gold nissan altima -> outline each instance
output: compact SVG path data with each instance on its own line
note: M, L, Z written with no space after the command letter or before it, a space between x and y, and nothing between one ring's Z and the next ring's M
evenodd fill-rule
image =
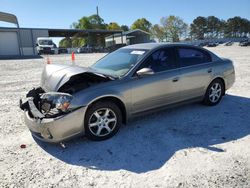
M144 113L170 107L174 105L189 102L200 101L209 106L217 105L221 100L226 90L232 86L235 80L235 73L233 64L231 60L222 58L203 48L185 44L172 44L148 43L128 46L119 49L105 56L90 67L70 66L56 64L46 65L42 74L41 85L29 91L24 100L20 100L20 107L24 112L25 121L33 136L47 142L59 142L80 135L85 135L92 140L105 140L115 135L118 131L122 124L126 124L129 120Z

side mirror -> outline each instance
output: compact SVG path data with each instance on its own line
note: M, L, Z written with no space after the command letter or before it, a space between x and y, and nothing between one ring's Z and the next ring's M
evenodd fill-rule
M150 68L143 68L139 70L135 73L139 76L140 77L141 77L154 74L154 71Z
M38 46L37 42L36 45L37 46Z

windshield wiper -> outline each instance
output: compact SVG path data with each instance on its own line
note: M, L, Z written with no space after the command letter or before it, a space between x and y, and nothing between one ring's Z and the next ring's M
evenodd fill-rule
M95 69L91 67L89 67L90 72L96 75L102 76L106 78L108 78L112 80L118 79L120 77L117 76L109 75L99 72Z

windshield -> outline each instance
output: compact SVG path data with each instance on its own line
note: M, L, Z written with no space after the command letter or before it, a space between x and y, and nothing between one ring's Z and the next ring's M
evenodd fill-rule
M120 49L113 52L111 53L106 56L98 61L97 62L97 63L90 67L92 68L98 72L116 77L120 77L125 75L140 59L144 57L147 51L146 50L128 49Z
M52 40L39 40L39 44L42 45L53 45Z

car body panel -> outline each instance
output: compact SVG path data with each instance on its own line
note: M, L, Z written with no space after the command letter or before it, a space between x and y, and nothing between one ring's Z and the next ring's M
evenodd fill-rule
M24 117L25 121L26 124L34 136L39 139L42 140L55 143L68 139L84 132L83 119L84 116L86 111L86 107L82 107L66 115L55 118L38 119L31 117L31 116L28 111L25 111Z
M140 113L146 112L153 109L163 108L167 106L171 106L188 101L202 100L208 86L214 79L221 78L225 83L225 89L229 89L233 84L235 80L235 73L232 61L220 58L208 50L198 47L182 44L163 44L152 43L148 44L142 44L127 46L123 48L148 50L144 57L138 61L136 65L127 72L123 77L109 80L83 89L72 94L73 98L69 107L76 110L59 118L51 119L45 118L41 121L37 121L36 118L32 118L26 110L25 115L25 122L34 135L41 134L40 139L50 142L59 142L69 138L80 133L84 134L84 118L89 106L99 100L107 99L111 101L111 98L118 100L123 104L127 121ZM171 47L175 48L180 47L190 47L204 51L210 54L212 62L186 67L180 67L141 77L137 76L136 73L143 62L153 53L157 50L162 48ZM41 87L47 92L52 91L57 92L63 85L69 81L71 77L76 75L94 72L89 68L85 68L76 66L54 65L47 65L42 74ZM53 139L50 138L50 133L53 137Z
M160 106L169 104L174 103L180 101L179 92L180 86L179 82L175 82L173 81L174 79L179 77L180 73L181 72L177 69L175 70L171 70L158 73L141 78L135 77L132 79L131 83L132 89L131 87L132 105L132 114L158 107Z
M180 69L180 77L179 81L180 85L179 94L180 92L180 97L182 100L186 100L192 98L198 97L204 95L207 87L211 81L212 77L213 66L212 63L207 63L205 64L197 65L188 67L184 67Z
M88 68L81 67L77 66L63 65L56 64L58 65L52 64L50 65L46 65L43 71L41 81L41 87L46 91L56 91L65 83L69 80L71 76L78 74L83 73L88 71Z

